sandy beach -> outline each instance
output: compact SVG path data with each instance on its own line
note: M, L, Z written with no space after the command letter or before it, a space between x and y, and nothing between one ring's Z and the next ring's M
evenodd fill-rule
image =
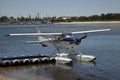
M102 23L100 24L107 23L112 23L110 24L116 23L120 23L120 21L88 21L86 22L65 22L53 23L56 24L97 24Z
M18 79L10 77L4 75L0 75L0 80L18 80Z

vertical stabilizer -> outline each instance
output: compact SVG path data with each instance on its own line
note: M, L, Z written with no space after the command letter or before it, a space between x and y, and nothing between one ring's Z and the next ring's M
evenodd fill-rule
M39 41L43 41L47 39L46 38L42 36L39 36L38 39ZM36 28L37 32L40 33L41 33L39 28L37 26Z

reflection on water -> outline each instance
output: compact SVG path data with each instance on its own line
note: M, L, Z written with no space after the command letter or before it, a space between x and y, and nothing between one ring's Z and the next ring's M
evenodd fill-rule
M77 80L81 79L79 80L85 80L79 77L81 76L77 75L77 73L72 70L73 64L69 65L62 64L56 63L54 64L44 64L28 65L21 66L1 67L0 70L0 75L1 73L11 77L13 77L23 80L27 80L25 79L30 80ZM81 64L92 67L93 66L95 66L95 63L93 62L79 62L79 64Z
M71 67L73 67L69 65L65 65L51 64L39 64L37 65L32 65L22 66L18 66L10 67L0 68L0 75L1 73L6 75L9 76L24 80L42 80L40 79L49 80L72 80L76 79L75 80L79 78L78 74L77 76L76 73L71 70Z
M66 64L61 64L56 62L56 67L59 67L65 69L71 69L73 65L74 64L68 64L70 65Z
M93 67L96 66L96 61L89 62L85 61L79 61L79 63L85 65L89 67Z

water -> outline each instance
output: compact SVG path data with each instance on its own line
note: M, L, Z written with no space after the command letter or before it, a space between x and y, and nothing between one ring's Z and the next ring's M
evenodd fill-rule
M109 32L104 32L88 34L88 38L82 41L82 42L76 49L75 48L76 52L81 52L85 54L88 54L96 56L97 58L96 62L92 63L76 61L74 61L73 65L68 66L68 65L47 64L29 65L24 66L10 67L0 68L0 74L16 78L18 80L119 80L120 78L120 42L120 24L110 24L105 23L107 24L88 24L60 25L30 25L32 26L26 25L0 25L0 56L12 56L19 55L38 54L44 54L49 55L53 54L54 50L54 48L48 47L45 48L38 44L24 44L25 41L29 41L36 40L38 39L34 37L10 37L6 36L7 34L12 33L25 33L36 32L36 31L35 27L39 27L42 33L43 32L67 32L83 30L102 29L106 28L110 28L113 30ZM75 36L83 36L79 34Z

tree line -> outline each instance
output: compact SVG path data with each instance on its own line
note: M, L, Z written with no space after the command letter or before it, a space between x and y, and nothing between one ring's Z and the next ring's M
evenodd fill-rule
M71 19L69 20L74 21L120 21L120 13L108 13L108 14L94 15L86 17L86 16L75 17L71 17Z
M17 24L21 23L25 24L23 23L32 23L41 22L39 23L50 22L52 23L57 22L73 22L74 20L74 22L89 21L120 21L120 13L108 13L106 14L97 15L87 16L71 16L57 17L56 16L52 17L48 17L38 18L40 17L31 18L31 16L27 17L22 17L24 16L15 18L13 16L9 17L5 16L1 16L0 19L0 23L6 23L10 24L8 23L14 24L19 23Z

